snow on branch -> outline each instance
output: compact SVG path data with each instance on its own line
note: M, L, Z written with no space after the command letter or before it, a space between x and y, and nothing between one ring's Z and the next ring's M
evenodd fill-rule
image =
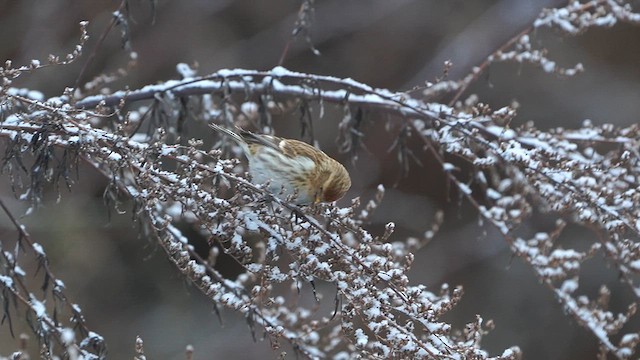
M162 248L169 262L218 308L242 313L253 334L259 328L277 349L285 341L303 358L357 358L517 359L522 355L516 345L492 356L482 348L482 338L493 326L479 315L459 330L442 319L463 298L462 288L443 284L436 290L411 282L408 275L417 249L432 238L442 222L440 214L423 239L399 237L391 221L378 234L370 229L369 218L382 201L384 187L363 206L358 197L346 208L327 203L300 207L267 191L264 184L254 184L246 177L237 146L222 139L210 149L201 138L185 139L184 124L205 128L206 123L251 124L260 131L271 132L271 111L293 107L302 111L301 123L313 141L311 106L317 105L322 119L325 106L335 107L344 115L337 131L340 150L355 156L368 136L362 125L371 113L384 113L399 132L393 135L392 149L405 172L425 158L435 159L455 193L474 207L482 222L498 230L515 256L528 264L544 286L552 292L567 314L598 340L604 352L620 358L632 357L640 337L636 329L619 335L634 313L640 290L636 277L640 271L640 162L638 125L622 128L585 121L581 128L540 130L529 124L515 129L508 126L517 110L509 107L494 109L478 102L457 100L488 65L501 60L539 65L544 72L575 76L583 67L562 68L530 44L531 29L550 26L574 35L592 26L610 26L618 20L636 24L638 16L629 6L612 1L573 2L563 8L545 11L533 25L489 56L483 65L461 80L423 90L423 99L385 89L377 89L354 80L291 71L279 66L269 71L230 69L199 77L183 63L177 66L182 79L96 96L79 97L71 91L47 100L38 91L8 87L22 69L0 68L5 86L0 93L0 136L6 144L2 167L18 198L30 201L30 212L39 209L46 183L72 184L70 176L83 163L110 180L104 196L110 206L130 211L144 233ZM25 250L2 251L0 283L6 318L11 319L9 300L20 303L31 314L38 339L52 353L54 340L63 346L61 353L101 357L102 338L85 327L79 308L65 299L62 283L51 273L43 247L34 242L20 224L13 220L19 235L18 243L27 246L54 285L53 296L70 311L84 338L78 345L73 333L48 314L47 305L19 282L24 275L16 263ZM582 264L600 254L609 261L635 296L624 313L615 313L607 307L611 292L603 285L595 301L578 293ZM582 250L562 247L557 241L567 222L590 229L598 237ZM528 237L519 233L520 227L536 211L557 218L557 228ZM199 255L175 223L185 220L207 238L212 249L208 259ZM321 314L294 300L301 286L310 287L316 302L329 301L335 305L333 313ZM219 251L234 260L242 271L236 279L226 278L215 266ZM436 89L452 96L448 104L429 101ZM421 143L419 152L408 146L408 138ZM136 356L145 357L140 338ZM463 162L467 171L453 164ZM213 138L209 131L200 137Z
M337 208L332 205L320 205L303 209L272 195L233 172L235 162L221 159L219 151L205 152L194 147L140 142L84 124L86 112L66 111L63 105L59 110L60 118L41 119L40 125L21 120L21 116L11 115L3 124L0 134L12 139L16 147L30 149L37 154L53 152L54 148L73 149L77 156L111 179L108 198L117 201L126 196L134 202L132 211L145 227L145 232L156 239L179 270L216 304L243 313L251 326L262 326L274 343L285 338L303 355L314 358L327 356L336 344L315 342L326 332L344 331L353 342L341 351L367 352L377 356L446 357L469 353L485 354L477 348L482 332L478 323L478 331L460 336L453 334L450 326L439 319L459 301L461 291L432 293L423 286L410 286L406 273L414 257L408 252L398 252L386 241L394 231L391 223L383 236L375 237L362 227L358 201L350 208ZM301 282L314 284L318 281L335 284L343 304L337 312L309 328L307 311L291 306L284 295L272 296L272 284ZM187 240L171 223L179 218L186 213L211 240L237 261L247 272L235 281L224 278L206 261L193 252ZM261 247L250 246L245 238L259 233L263 242ZM177 162L179 168L173 172L163 169L162 164L167 158ZM35 107L46 109L49 105L14 97ZM374 338L363 344L359 339L367 333ZM212 182L228 185L211 187ZM233 189L233 196L228 196L228 189Z
M34 241L24 225L20 224L2 200L0 200L0 206L16 228L18 235L13 251L0 245L0 264L2 271L0 278L1 299L3 303L3 322L6 318L11 333L14 334L11 310L11 304L19 305L26 308L26 319L37 337L39 342L48 353L53 353L53 348L60 345L71 358L100 359L106 355L106 345L102 336L90 330L85 321L79 305L71 302L65 294L65 284L55 276L50 268L48 258L42 246ZM45 294L44 298L39 298L28 288L26 279L27 275L26 268L20 266L20 261L29 262L28 255L34 257L39 269L43 269L44 274L40 288ZM68 316L70 320L68 324L61 320L61 315ZM51 294L51 304L47 304L46 295ZM76 341L77 334L81 336L81 342ZM31 253L27 255L27 248Z

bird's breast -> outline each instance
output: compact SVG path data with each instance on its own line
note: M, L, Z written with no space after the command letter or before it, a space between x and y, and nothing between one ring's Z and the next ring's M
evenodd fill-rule
M281 198L285 198L295 193L297 194L296 203L301 204L305 204L313 202L316 191L312 188L315 165L313 161L309 158L300 156L294 157L289 157L272 148L262 148L252 156L249 156L249 170L252 177L252 183L261 184L269 183L268 191Z

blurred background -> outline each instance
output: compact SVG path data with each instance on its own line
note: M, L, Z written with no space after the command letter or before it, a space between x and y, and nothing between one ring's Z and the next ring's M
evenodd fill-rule
M149 239L141 238L130 214L110 216L102 195L107 180L83 166L71 193L62 188L59 204L56 189L50 189L47 202L33 214L21 219L51 257L51 268L65 282L70 298L81 306L90 327L106 338L111 359L132 358L136 334L143 337L148 359L183 359L186 344L194 345L194 359L254 359L278 357L268 341L254 342L244 319L224 310L222 325L203 296L189 287ZM484 338L483 347L495 355L511 345L520 345L527 359L594 359L598 347L594 338L564 314L551 293L539 283L530 268L511 255L503 238L480 226L475 211L448 192L447 184L434 160L421 153L422 167L414 166L407 178L401 178L394 153L388 153L393 137L387 134L382 122L370 121L365 128L367 149L354 164L336 150L335 139L340 110L314 122L320 147L347 165L355 184L342 203L355 196L370 197L379 182L387 187L386 197L375 216L373 230L392 220L397 224L396 240L419 235L430 228L437 209L444 209L445 221L439 235L417 253L411 279L436 291L442 283L464 286L463 302L445 319L460 327L478 314L495 322L496 328ZM445 59L453 61L447 77L457 80L507 40L529 25L544 7L563 5L565 1L533 0L318 0L310 36L319 57L300 39L292 44L283 66L296 71L352 78L375 87L404 91L442 77ZM640 102L640 29L621 24L612 29L595 29L572 39L548 30L533 34L533 43L550 49L550 57L568 68L581 61L587 71L574 78L560 78L531 67L514 64L496 64L468 90L495 109L517 102L520 106L515 125L531 120L540 128L579 127L584 119L624 126L638 122ZM130 10L134 20L129 29L131 48L137 53L136 66L129 69L128 75L108 85L113 90L132 88L180 77L175 69L177 63L197 64L199 75L225 68L269 69L277 65L294 26L300 1L158 0L154 17L150 1L132 1ZM46 60L48 54L65 55L77 44L80 20L90 20L90 38L82 58L69 66L48 68L20 77L13 85L38 90L48 97L61 94L65 87L72 86L101 34L108 25L120 1L26 0L0 0L0 60L22 64L34 59ZM131 57L123 48L118 28L107 36L82 80L127 67ZM603 259L590 260L581 277L581 291L593 297L603 282L613 290L612 308L619 310L627 303L615 299L628 297ZM274 124L279 134L294 137L300 133L297 117L280 116ZM17 214L24 214L26 205L17 201L5 176L0 183L0 195ZM569 246L579 246L594 235L571 226L562 239ZM553 221L538 214L522 228L528 234L552 229ZM0 327L0 355L7 355L18 347L6 324ZM17 236L7 217L0 213L0 241L11 244Z

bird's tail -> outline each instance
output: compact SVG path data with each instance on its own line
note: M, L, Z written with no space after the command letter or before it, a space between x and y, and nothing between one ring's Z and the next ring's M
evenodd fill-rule
M245 141L242 136L241 136L237 133L229 129L225 128L213 123L209 123L208 125L213 129L219 132L227 135L234 139L234 140L240 144L244 144L246 142Z

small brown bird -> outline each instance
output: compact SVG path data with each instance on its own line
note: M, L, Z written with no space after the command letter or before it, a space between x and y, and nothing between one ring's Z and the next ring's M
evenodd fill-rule
M210 127L233 138L243 149L249 161L249 171L252 177L252 181L257 184L269 183L269 191L275 194L281 194L282 198L296 193L295 204L305 204L321 202L332 202L342 198L351 186L351 179L344 166L321 151L310 145L294 139L285 139L269 135L257 134L237 128L233 131L214 124L209 124Z

